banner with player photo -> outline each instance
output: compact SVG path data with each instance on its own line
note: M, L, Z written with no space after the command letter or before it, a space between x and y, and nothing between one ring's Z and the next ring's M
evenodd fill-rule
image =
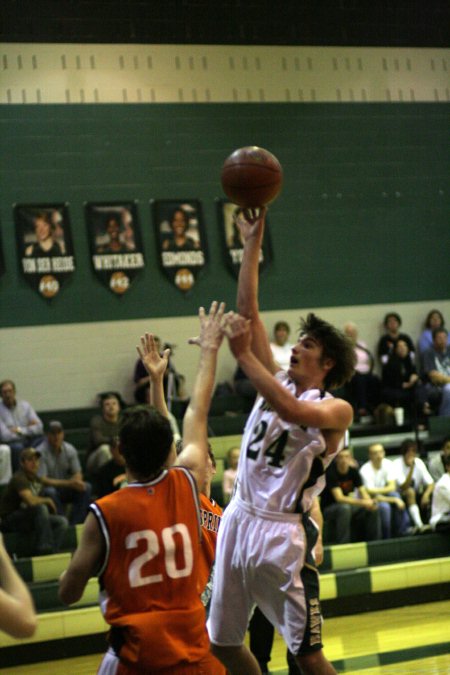
M14 205L14 216L19 259L22 272L28 283L44 297L49 299L58 294L61 287L72 275L75 270L75 264L72 237L68 209L68 204L20 205Z
M137 273L144 268L145 263L140 228L138 223L136 202L118 202L116 203L87 203L84 208L90 241L93 268L98 278L115 294L122 295L129 289Z
M174 285L182 292L188 292L193 286L196 280L208 261L208 255L206 243L206 237L202 215L200 201L193 199L187 200L156 200L151 202L153 206L153 215L158 246L158 253L162 270Z
M221 232L226 265L234 277L238 277L243 254L243 243L238 225L238 222L242 209L229 201L220 199L217 203L219 226ZM264 236L262 246L260 250L259 263L260 272L264 271L272 260L272 249L267 218L267 215Z

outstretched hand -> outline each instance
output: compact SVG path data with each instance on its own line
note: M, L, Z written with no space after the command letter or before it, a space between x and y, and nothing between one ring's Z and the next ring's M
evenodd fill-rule
M267 211L267 207L257 207L259 208L245 209L240 210L234 217L236 224L240 231L243 243L252 237L262 235L265 222L265 216Z
M226 316L223 325L223 332L228 338L230 349L236 359L240 357L244 351L251 351L251 328L250 330L251 321L240 315L230 311Z
M203 307L199 307L200 332L199 336L188 340L188 344L195 344L199 346L203 349L219 349L223 339L223 332L222 328L224 317L225 303L221 302L213 301L210 308L208 316Z
M143 364L150 376L152 380L158 379L158 377L162 377L167 368L170 353L170 349L165 349L162 355L158 351L154 337L152 333L147 333L141 337L141 347L137 346L136 348Z

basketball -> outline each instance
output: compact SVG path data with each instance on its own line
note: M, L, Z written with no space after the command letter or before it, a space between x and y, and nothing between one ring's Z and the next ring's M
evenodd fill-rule
M221 180L223 189L230 201L243 208L254 208L267 205L277 197L281 189L283 177L283 172L280 162L271 152L257 146L248 146L236 150L226 159L222 167Z

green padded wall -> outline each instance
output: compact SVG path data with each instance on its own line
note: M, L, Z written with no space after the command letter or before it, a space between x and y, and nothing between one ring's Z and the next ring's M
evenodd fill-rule
M0 108L1 134L0 216L6 272L0 279L0 318L3 327L12 326L195 315L198 305L216 297L234 303L235 282L224 266L214 200L221 197L220 168L225 157L236 147L256 143L276 153L285 168L285 184L282 194L269 211L275 261L261 279L263 310L416 301L448 297L449 224L448 157L448 105L444 104L259 104L5 105ZM76 275L51 302L41 298L26 285L19 272L12 218L12 204L69 201L77 267ZM97 281L91 269L83 206L86 201L138 200L147 266L124 297L117 297ZM202 200L208 236L210 264L191 292L185 296L169 284L158 268L149 200L153 198L191 198Z

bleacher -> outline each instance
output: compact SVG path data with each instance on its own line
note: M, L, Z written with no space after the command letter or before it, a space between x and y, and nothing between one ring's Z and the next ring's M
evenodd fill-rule
M321 597L324 616L351 614L404 605L450 599L450 539L447 534L432 533L424 535L381 541L325 546L321 575ZM82 525L68 528L61 553L43 557L30 557L29 540L14 534L4 534L5 546L14 557L16 568L29 585L40 617L38 631L32 639L18 641L0 634L0 669L16 665L105 651L106 627L98 607L98 584L94 578L90 581L80 602L70 608L63 607L57 596L58 578L67 565L82 531ZM226 454L229 448L239 445L248 411L248 402L240 397L230 395L213 399L209 421L210 441L217 460L217 473L212 493L218 498ZM368 445L376 440L383 443L390 457L394 456L403 438L415 437L412 427L376 427L369 425L354 425L350 431L351 444L358 461L366 461ZM97 408L70 409L39 413L45 424L56 418L63 423L67 440L77 447L84 467L90 418L97 412ZM428 429L419 432L419 438L427 453L438 449L445 435L450 434L450 418L430 418ZM180 424L186 404L177 401L172 410Z

